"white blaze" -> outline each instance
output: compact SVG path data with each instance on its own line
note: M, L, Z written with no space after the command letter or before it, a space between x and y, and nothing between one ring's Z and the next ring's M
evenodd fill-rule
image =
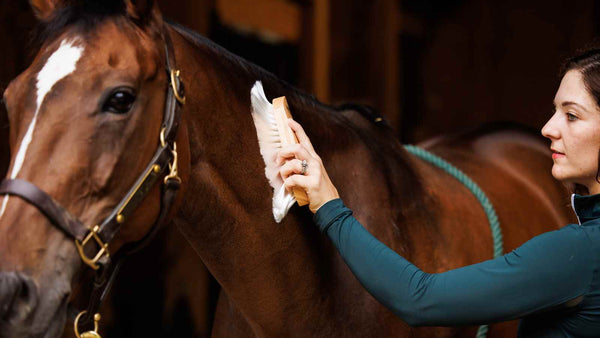
M27 149L31 141L41 106L46 96L51 90L55 84L75 70L77 62L80 58L84 49L82 46L75 46L76 40L69 40L65 39L61 43L58 49L49 57L44 66L37 76L37 104L34 116L21 143L15 158L15 161L10 174L11 179L15 179L23 164ZM4 199L0 213L0 218L4 214L8 200L8 194Z

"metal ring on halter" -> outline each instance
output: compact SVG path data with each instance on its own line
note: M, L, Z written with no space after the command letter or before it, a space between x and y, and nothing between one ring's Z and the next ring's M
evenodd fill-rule
M300 175L305 175L307 170L308 164L306 160L302 160L301 167L302 165L302 171L301 169Z
M186 99L185 95L181 96L180 89L181 85L179 79L180 75L180 71L178 70L171 70L170 74L171 80L171 86L173 90L173 93L178 102L179 102L183 105L185 104L186 100Z
M94 322L94 328L92 331L88 331L81 334L79 332L78 323L82 315L83 315L88 312L86 311L81 311L77 316L74 322L74 330L75 336L78 338L95 337L101 337L98 333L98 323L101 319L100 313L96 313L93 318Z

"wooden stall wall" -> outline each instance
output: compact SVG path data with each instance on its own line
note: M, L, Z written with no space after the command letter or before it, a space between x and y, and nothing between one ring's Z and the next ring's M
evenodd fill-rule
M557 1L491 1L471 0L463 3L426 26L423 38L421 56L412 66L417 68L416 81L419 87L414 97L403 97L412 108L403 110L403 132L408 140L420 140L442 133L475 127L486 122L502 120L515 121L539 130L551 114L553 107L552 102L560 81L559 70L564 58L593 41L598 28L598 3L592 0L570 1L563 0ZM405 86L410 86L409 82L405 79ZM405 68L411 66L404 63Z
M331 0L336 13L332 18L332 101L356 100L374 105L390 120L404 142L417 142L436 135L468 129L492 121L514 121L539 130L551 112L554 93L558 86L558 70L564 57L591 42L598 32L598 6L593 0L571 1L523 1L445 0L385 1Z

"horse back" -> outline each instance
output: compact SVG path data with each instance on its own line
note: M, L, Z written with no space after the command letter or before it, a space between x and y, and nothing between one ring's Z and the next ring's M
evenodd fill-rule
M569 203L570 199L567 189L551 176L552 160L548 143L538 134L521 126L506 124L492 124L467 133L441 137L421 143L422 147L440 156L461 170L480 186L492 203L497 213L504 236L504 251L507 252L517 247L530 238L544 232L557 229L576 220Z

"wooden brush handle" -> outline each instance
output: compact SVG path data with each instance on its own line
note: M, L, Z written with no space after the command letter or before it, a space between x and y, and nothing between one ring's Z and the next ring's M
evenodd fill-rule
M292 118L286 98L283 96L274 99L272 103L273 105L273 111L281 140L282 146L299 143L299 142L294 133L289 126L287 122L287 118ZM292 192L299 206L307 205L309 201L305 191L299 188L293 188Z

